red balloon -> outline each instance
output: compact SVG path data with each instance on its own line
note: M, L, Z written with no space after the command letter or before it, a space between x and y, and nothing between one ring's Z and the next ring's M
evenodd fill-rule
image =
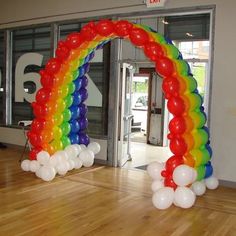
M124 37L128 36L130 31L133 27L132 23L129 22L125 20L121 20L115 23L115 30L116 34L120 37Z
M84 40L90 41L94 39L96 37L97 33L96 31L94 22L91 22L89 23L84 26L83 27L80 32L81 36Z
M148 44L149 38L148 33L143 30L144 29L138 28L132 28L129 33L130 40L134 45L139 46L144 46L147 42Z
M184 133L186 129L186 126L185 121L183 117L174 117L170 122L169 124L169 128L170 132L176 135L179 135Z
M60 70L61 64L60 60L56 58L51 58L47 63L45 68L46 72L48 72L50 74L54 74L58 72Z
M174 155L179 156L183 156L187 150L187 145L184 140L184 139L180 137L178 138L174 138L170 140L170 149Z
M97 23L96 28L97 32L101 35L103 36L107 36L111 35L114 31L114 25L112 21L108 20L101 20Z
M171 96L178 96L179 90L179 83L177 79L173 77L169 77L164 79L162 84L162 88L165 94L165 96L168 100Z
M36 147L37 147L41 146L42 142L42 138L41 135L40 135L37 133L35 133L31 131L30 130L27 134L27 136L29 139L29 141L31 144L32 145Z
M37 158L37 154L43 149L39 147L35 148L34 148L30 151L29 155L29 159L32 160L36 160Z
M70 54L70 49L67 47L65 42L61 41L58 44L58 46L56 50L56 57L63 61L68 58L68 57Z
M49 89L53 87L54 85L54 76L47 73L45 70L42 70L39 72L41 76L40 80L42 87L46 88L50 88Z
M38 90L36 94L36 100L38 103L43 105L44 104L50 99L51 95L51 91L48 89L42 88Z
M80 34L80 33L75 32L70 34L69 34L66 39L66 44L69 48L74 49L78 48L81 44L82 44L83 40Z
M167 77L171 76L174 72L175 70L173 62L168 58L167 57L163 57L159 59L156 62L156 72L162 76L163 77Z
M144 46L144 51L145 55L153 61L157 61L161 56L162 58L164 54L161 45L155 42L147 42Z
M164 180L164 184L166 187L170 187L174 189L178 188L177 187L177 186L172 178L165 178Z
M184 102L181 98L177 97L172 97L168 100L167 105L168 109L173 115L178 116L182 115L183 114L185 110L185 106Z
M167 171L172 174L175 168L180 165L184 164L184 162L183 157L179 156L173 156L171 157L167 160L165 165L166 171Z
M44 119L37 118L33 120L31 126L31 131L35 133L38 133L42 131L45 126L45 122L46 123Z
M39 118L44 118L48 115L50 111L49 108L45 105L41 105L37 103L32 103L33 108L33 112L36 117Z

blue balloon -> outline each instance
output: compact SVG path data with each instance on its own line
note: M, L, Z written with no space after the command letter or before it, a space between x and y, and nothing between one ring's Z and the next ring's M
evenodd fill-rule
M72 96L73 96L73 104L74 106L78 106L82 101L82 97L80 92L81 88L79 91L74 92Z
M179 54L178 58L179 60L183 60L183 57L180 51Z
M71 113L71 119L74 120L79 118L80 114L80 108L77 106L72 105L69 109L70 109Z
M75 80L74 81L75 87L75 91L77 91L81 88L82 84L82 82L81 77L79 77Z
M71 133L78 133L80 130L80 126L78 120L74 119L76 120L72 120L70 123L71 129Z
M213 168L212 167L211 162L208 162L205 166L205 177L203 178L207 178L211 176L212 176L213 172Z
M80 138L78 134L74 133L70 133L68 137L69 137L71 144L79 144L80 140Z
M165 37L165 39L168 45L169 44L173 44L172 40L167 37Z
M211 147L207 144L206 143L205 147L209 153L210 157L212 157L213 152Z
M95 55L95 52L93 51L88 55L89 57L89 61L93 59Z

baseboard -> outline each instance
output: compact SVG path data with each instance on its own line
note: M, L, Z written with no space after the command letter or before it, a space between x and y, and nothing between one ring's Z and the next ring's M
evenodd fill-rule
M236 188L236 182L223 180L219 180L219 185L221 186L233 188Z

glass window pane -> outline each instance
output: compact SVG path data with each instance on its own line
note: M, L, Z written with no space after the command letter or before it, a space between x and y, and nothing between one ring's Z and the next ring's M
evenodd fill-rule
M33 114L30 102L34 101L34 95L37 89L39 89L40 84L39 77L38 73L40 69L44 67L51 54L51 48L50 50L51 43L50 34L51 28L48 26L41 27L34 28L28 29L19 29L12 31L13 44L12 59L12 124L15 125L21 120L29 120L33 119Z
M4 107L3 100L3 78L4 80L3 75L4 58L4 46L3 48L4 40L4 33L2 32L0 32L0 124L4 124L3 117L3 111Z

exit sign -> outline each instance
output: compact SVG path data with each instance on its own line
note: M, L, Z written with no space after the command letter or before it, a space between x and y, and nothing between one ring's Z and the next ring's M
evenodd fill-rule
M146 0L146 4L148 8L157 7L164 7L164 6L166 2L166 0Z

